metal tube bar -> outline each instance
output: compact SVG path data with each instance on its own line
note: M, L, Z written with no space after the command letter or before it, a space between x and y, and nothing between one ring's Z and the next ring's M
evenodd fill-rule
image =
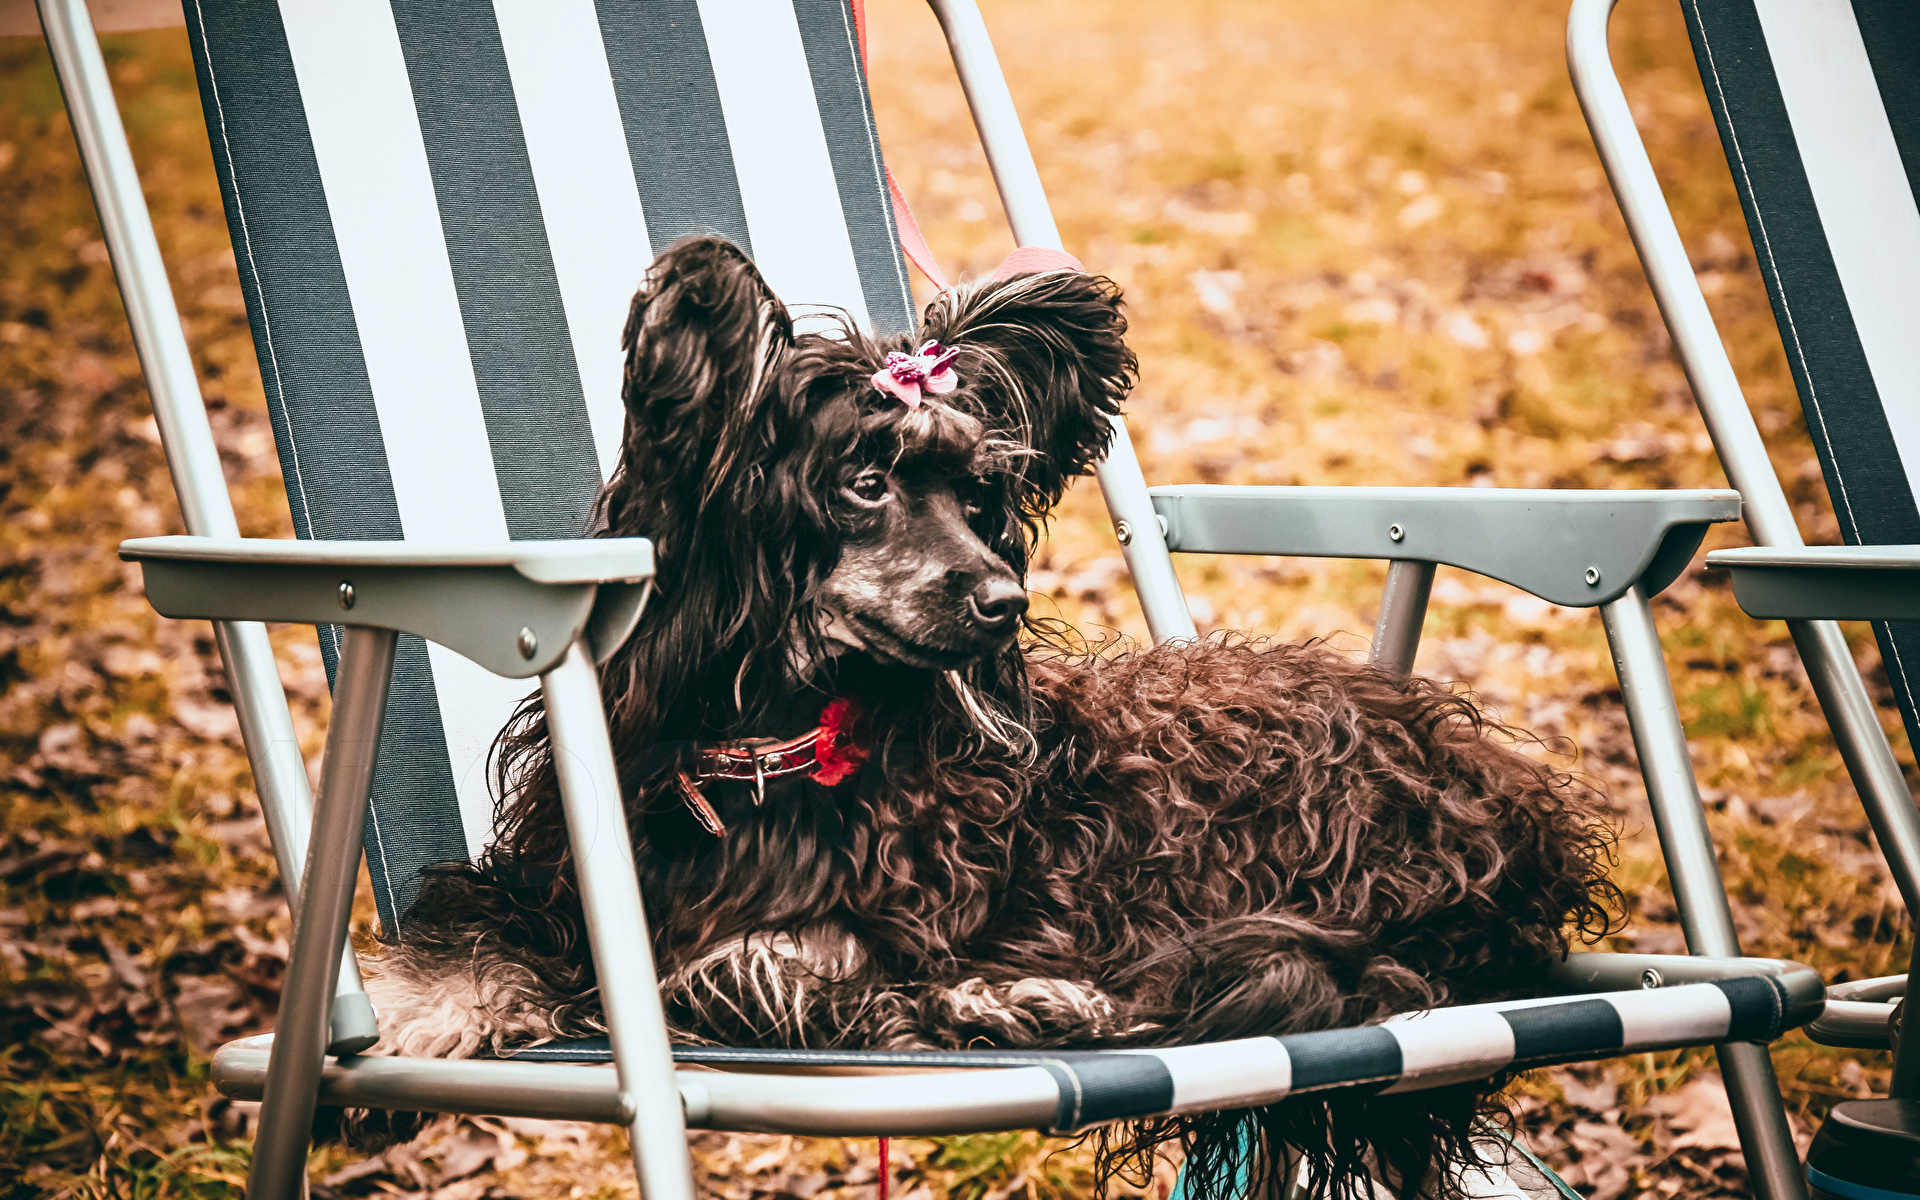
M863 1076L679 1070L662 1092L676 1092L690 1127L738 1132L790 1133L805 1136L938 1136L1044 1128L1057 1118L1060 1087L1043 1067L936 1070L918 1069ZM615 1072L599 1066L483 1060L428 1060L368 1056L326 1065L321 1096L330 1105L624 1123L631 1115ZM223 1045L214 1058L213 1079L221 1094L239 1100L261 1095L272 1034Z
M364 825L398 635L389 630L349 627L344 632L340 665L300 909L286 975L248 1185L249 1200L298 1200L305 1192L306 1155L328 1040L331 1009L351 914Z
M1154 506L1123 419L1113 419L1114 430L1105 459L1096 467L1096 476L1119 539L1153 641L1157 644L1174 639L1195 639L1197 631L1189 611L1165 541L1164 528Z
M291 913L297 918L301 903L301 888L313 818L313 805L305 765L265 626L255 622L213 622L216 642L223 660L272 847L275 852ZM356 1053L372 1047L379 1038L376 1014L366 993L351 944L343 948L328 1046L330 1054Z
M1896 798L1907 796L1905 781L1838 625L1832 622L1789 621L1789 628L1877 839L1906 906L1910 922L1920 917L1920 813L1909 800L1903 804ZM1920 1038L1897 1039L1888 1095L1892 1098L1920 1098ZM1920 952L1911 956L1906 995L1920 995Z
M1016 241L1018 245L1064 249L1042 182L985 23L974 0L929 0L945 36Z
M1736 958L1741 953L1694 776L1658 635L1644 594L1637 583L1623 596L1600 609L1660 841L1689 950L1694 954Z
M1591 952L1574 952L1548 969L1549 990L1559 995L1679 986L1695 983L1746 977L1771 977L1780 983L1786 994L1791 1025L1816 1018L1829 1000L1823 978L1812 968L1795 962L1767 958Z
M1741 953L1656 629L1646 597L1638 583L1623 596L1601 607L1601 613L1687 944L1691 954L1732 958ZM1763 1200L1805 1200L1808 1194L1766 1047L1744 1043L1724 1043L1715 1049L1756 1194Z
M1694 273L1610 58L1607 34L1616 0L1573 0L1567 31L1567 52L1572 82L1630 233L1720 459L1733 486L1742 494L1744 519L1758 546L1802 546L1801 535ZM1842 635L1833 621L1789 621L1789 628L1912 922L1920 920L1920 815ZM1898 1052L1891 1096L1920 1096L1920 1039L1911 1039ZM1912 984L1920 988L1920 955L1915 955Z
M1893 1039L1895 1055L1889 1089L1889 1098L1910 1099L1920 1095L1920 1037L1895 1037ZM1905 995L1920 995L1920 965L1920 953L1913 953ZM1906 1026L1903 1009L1900 1026Z
M1818 1044L1840 1047L1882 1050L1888 1049L1892 1038L1891 1020L1898 1001L1875 1002L1828 999L1820 1017L1803 1028L1807 1037ZM1906 976L1899 976L1899 984L1903 989L1907 982Z
M1616 0L1573 0L1568 22L1567 53L1574 88L1651 286L1729 480L1743 496L1743 517L1759 545L1800 546L1801 536L1698 283L1611 62L1607 40L1608 23Z
M1787 624L1815 692L1910 916L1920 913L1920 809L1915 809L1897 760L1893 756L1876 709L1865 688L1841 628L1833 621L1791 621Z
M1757 1200L1809 1200L1808 1185L1784 1110L1777 1078L1767 1045L1750 1042L1717 1044L1714 1050Z
M99 215L186 524L191 533L208 536L239 536L219 456L206 416L190 351L186 343L152 223L85 0L38 0L41 19Z
M1416 655L1435 571L1434 563L1394 559L1390 565L1373 636L1369 662L1401 678L1410 675Z
M1064 250L1043 185L983 19L974 0L928 0L941 25L1017 245ZM1117 417L1107 456L1095 470L1113 521L1154 643L1197 636L1125 424Z
M685 1137L686 1120L678 1090L625 812L596 672L585 648L576 641L560 664L541 677L543 698L595 969L622 1092L632 1112L628 1128L642 1200L695 1200Z
M39 0L40 16L102 226L187 530L197 536L238 536L238 526L164 264L85 0ZM265 627L253 622L214 622L216 638L236 707L265 821L292 911L298 912L300 882L313 806L306 772ZM333 1041L338 1050L363 1049L378 1035L365 1001L356 960L348 948L341 967L342 1025Z

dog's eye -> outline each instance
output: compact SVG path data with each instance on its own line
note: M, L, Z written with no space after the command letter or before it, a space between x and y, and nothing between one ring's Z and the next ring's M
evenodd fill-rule
M889 479L885 473L877 470L869 470L861 473L848 485L847 490L858 499L867 503L877 503L885 498L889 490Z
M962 484L957 490L967 516L977 516L986 509L989 483L985 477L975 476Z

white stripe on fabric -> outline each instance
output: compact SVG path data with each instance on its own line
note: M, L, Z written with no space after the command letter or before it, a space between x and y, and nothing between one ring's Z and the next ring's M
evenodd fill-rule
M1262 1037L1205 1045L1136 1051L1156 1056L1165 1064L1173 1081L1174 1097L1170 1112L1179 1113L1232 1102L1237 1105L1270 1103L1285 1097L1291 1090L1291 1062L1285 1047L1275 1038Z
M1623 1051L1684 1042L1709 1042L1723 1039L1730 1028L1733 1011L1725 993L1710 983L1639 991L1607 993L1601 996L1617 1010L1623 1027Z
M1756 9L1824 232L1913 495L1920 499L1920 333L1920 216L1849 0L1756 0Z
M393 17L385 0L287 0L283 17L375 400L403 527L409 537L456 534L468 541L506 537L504 519L433 186Z
M504 678L437 644L428 641L427 645L469 856L476 857L494 841L496 806L488 779L487 766L492 745L521 700L538 687L538 680Z
M1484 1077L1513 1061L1515 1046L1512 1027L1500 1013L1476 1007L1413 1013L1388 1021L1383 1025L1401 1045L1402 1079L1386 1091L1410 1090Z
M775 293L791 307L828 305L845 309L863 329L872 329L797 21L789 0L698 0L754 250L755 263Z
M507 529L433 185L397 30L387 0L284 0L282 16L367 368L404 534L409 539L464 542L506 540ZM429 642L429 652L467 843L475 852L490 839L493 806L475 750L483 756L526 684L503 679Z
M610 477L618 458L624 413L619 392L622 363L620 337L630 301L654 256L593 0L493 0L581 381L602 476Z

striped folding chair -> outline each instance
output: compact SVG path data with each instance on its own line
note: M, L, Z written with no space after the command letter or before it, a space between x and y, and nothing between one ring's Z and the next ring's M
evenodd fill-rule
M1786 1136L1763 1045L1822 1011L1821 981L1807 968L1763 959L1576 954L1557 969L1558 997L1415 1014L1374 1027L1139 1052L907 1054L669 1048L593 662L635 632L655 564L645 540L580 538L620 437L618 323L654 252L689 231L719 231L744 247L791 306L837 305L882 334L912 327L910 292L860 66L858 9L842 0L436 0L188 0L185 16L299 542L241 540L128 148L83 0L41 0L43 20L105 229L191 535L125 543L161 613L214 620L271 835L298 922L276 1034L221 1048L214 1081L230 1097L265 1100L248 1187L256 1198L300 1195L315 1104L594 1120L626 1125L647 1200L691 1198L685 1127L834 1135L928 1135L1013 1128L1073 1132L1116 1120L1249 1106L1341 1088L1418 1090L1523 1067L1686 1045L1718 1044L1754 1163ZM1711 523L1737 514L1731 492L1503 492L1481 489L1147 489L1119 424L1099 477L1155 639L1193 636L1168 549L1393 559L1374 657L1387 670L1409 669L1435 563L1455 564L1606 617L1685 919L1715 929L1728 918L1646 601L1681 572ZM344 937L363 840L384 927L399 928L423 867L476 852L491 836L487 746L536 675L547 706L610 1038L467 1062L354 1057L378 1036ZM1060 241L981 18L969 0L935 0L1018 241L1058 250ZM319 797L311 799L262 621L320 625L335 700Z
M1714 325L1607 55L1606 31L1613 0L1575 0L1567 42L1577 89L1638 249L1728 476L1741 492L1755 547L1714 552L1707 562L1731 570L1737 600L1751 615L1786 619L1910 916L1920 913L1920 816L1835 620L1870 620L1910 739L1920 738L1920 357L1920 11L1902 0L1854 0L1850 3L1773 0L1687 0L1682 6L1695 54L1845 546L1806 548ZM1829 1012L1807 1030L1817 1042L1864 1048L1897 1046L1889 1099L1843 1103L1834 1110L1810 1155L1807 1173L1816 1192L1852 1197L1920 1196L1920 1038L1897 1039L1895 1006L1920 975L1849 982L1829 990Z

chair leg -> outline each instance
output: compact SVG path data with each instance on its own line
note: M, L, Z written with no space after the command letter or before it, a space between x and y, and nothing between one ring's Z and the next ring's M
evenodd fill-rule
M1601 610L1659 838L1691 954L1738 957L1740 950L1657 633L1645 595L1637 585ZM1767 1048L1749 1043L1730 1043L1715 1047L1755 1191L1762 1200L1807 1200L1807 1187L1792 1140Z
M1416 655L1435 571L1433 563L1394 559L1390 565L1373 636L1369 662L1391 673L1403 677L1410 675Z
M1829 621L1789 621L1788 626L1817 697L1909 914L1920 918L1920 814L1837 623ZM1895 1098L1920 1098L1920 1038L1903 1039L1896 1052L1889 1095ZM1920 955L1913 956L1906 995L1920 994Z
M290 906L298 914L301 877L306 861L313 806L308 787L305 763L299 749L265 626L257 623L217 621L213 628L246 745L257 795ZM334 1054L356 1053L371 1047L378 1039L378 1026L352 948L343 946L328 1052Z
M624 808L596 672L584 648L577 642L559 665L542 676L543 699L597 976L624 1104L631 1115L628 1128L642 1200L694 1200L685 1126Z
M308 849L291 956L286 974L247 1190L250 1200L298 1200L306 1190L306 1158L325 1054L330 1040L331 1011L348 931L368 801L397 639L392 631L350 627L345 630L318 800Z

